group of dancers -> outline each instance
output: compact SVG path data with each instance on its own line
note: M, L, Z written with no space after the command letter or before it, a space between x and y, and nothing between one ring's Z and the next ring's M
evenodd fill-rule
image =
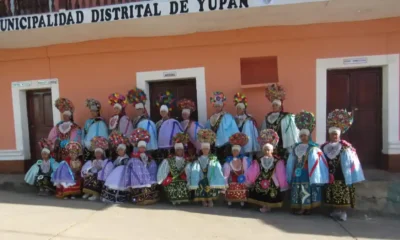
M266 115L259 130L255 120L247 111L247 98L238 92L233 98L237 113L235 117L223 110L227 100L223 92L214 92L210 100L215 110L205 126L190 119L191 114L197 109L195 103L189 99L181 99L175 102L174 96L168 91L159 95L156 104L160 109L161 120L155 123L150 120L145 108L147 97L143 90L137 88L130 90L126 96L116 93L109 95L109 102L115 112L107 123L100 115L102 106L98 100L88 99L86 104L91 113L82 130L73 120L74 106L70 100L63 98L58 99L54 104L64 117L51 131L47 139L40 139L41 157L26 174L25 179L27 183L38 187L40 195L50 195L54 193L58 198L73 199L78 196L93 201L99 199L104 202L115 203L153 204L160 200L160 196L165 196L174 205L189 202L201 202L204 207L212 207L220 195L224 196L228 206L237 203L243 206L247 203L258 205L263 213L282 206L286 190L290 190L291 208L296 215L309 214L312 209L320 206L322 202L333 208L332 217L345 221L347 219L346 208L354 207L355 197L354 184L364 180L363 172L355 150L350 143L340 139L341 135L349 129L353 121L353 116L345 110L335 110L328 115L329 141L320 146L312 141L311 134L315 127L315 116L310 112L304 111L294 114L283 111L283 103L286 95L283 87L277 84L271 84L266 89L266 96L272 104L273 111ZM179 122L168 115L174 106L181 108L183 121ZM138 115L132 120L124 113L128 103L133 105Z

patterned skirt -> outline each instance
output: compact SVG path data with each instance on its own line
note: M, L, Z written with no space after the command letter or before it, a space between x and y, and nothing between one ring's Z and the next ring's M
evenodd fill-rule
M129 196L129 192L127 191L114 190L104 186L102 191L101 194L101 198L104 202L111 203L123 203L127 201Z
M309 210L321 206L321 187L319 186L311 185L309 181L308 169L301 169L301 175L298 177L294 175L291 187L291 208L294 209L305 210Z
M55 187L54 186L51 182L51 176L49 175L37 175L35 181L35 185L41 189L43 189L54 192L55 191Z
M153 184L151 187L143 188L132 189L130 198L131 202L140 205L146 205L153 204L159 201L159 191L157 188L157 184Z
M82 185L81 179L77 179L76 182L76 184L72 186L66 188L62 186L57 187L56 190L56 197L59 198L63 198L71 196L76 196L81 195L81 183Z
M248 202L251 203L258 205L262 207L277 208L281 208L283 205L284 195L280 190L280 189L276 187L272 180L270 186L268 189L262 189L262 190L256 187L252 188L249 193L249 197Z
M219 191L218 189L214 189L210 188L208 178L204 178L199 182L199 186L194 192L194 197L193 201L197 202L201 201L216 200L218 199Z
M188 190L187 186L187 182L184 180L174 180L168 185L163 187L167 195L168 200L173 203L178 203L189 202L190 196L189 190Z
M87 194L91 194L97 196L99 196L102 190L103 184L103 182L97 179L97 174L93 174L95 175L90 175L84 178L83 189L83 193Z
M246 202L247 200L248 194L248 190L245 184L240 184L236 182L230 182L228 188L226 191L225 197L226 201L231 202Z
M325 196L325 204L329 206L340 208L350 208L348 207L354 208L355 204L355 190L354 186L346 186L345 182L342 180L336 180L331 184L326 185L324 194Z

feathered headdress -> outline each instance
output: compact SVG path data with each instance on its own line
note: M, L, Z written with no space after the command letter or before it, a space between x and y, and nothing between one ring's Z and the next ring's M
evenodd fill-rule
M176 143L174 144L178 143L187 144L189 140L189 135L186 133L177 133L173 138L173 143Z
M142 89L138 88L135 88L130 90L127 95L127 101L131 104L135 105L141 103L144 105L146 103L147 99L147 97L145 93Z
M67 111L71 111L69 112L73 113L75 109L73 104L69 99L65 98L58 98L55 102L55 107L62 113L63 113Z
M262 146L268 143L275 147L278 145L279 141L279 137L277 133L272 129L265 129L261 131L258 138L259 144Z
M88 98L90 99L86 99L85 103L88 108L92 111L100 111L101 107L101 105L99 101L92 98Z
M134 146L138 146L138 143L141 141L143 141L147 143L150 141L150 136L149 132L142 128L139 128L135 129L129 138L130 143Z
M241 146L242 147L246 145L248 143L249 139L247 135L243 133L234 133L229 139L229 143L234 146L235 145Z
M97 149L102 149L104 151L108 149L109 148L109 144L107 139L103 137L99 136L96 136L92 138L91 143L91 151L95 151Z
M166 105L169 111L172 111L172 108L173 104L175 101L173 94L168 90L164 93L160 93L156 102L156 106L159 107L163 106L161 105Z
M304 129L309 131L308 134L309 135L314 130L316 123L315 117L313 113L306 111L303 110L295 115L295 123L298 129L300 130L304 130Z
M344 109L335 109L335 110L329 113L327 119L327 126L330 128L339 128L341 132L341 133L345 133L351 126L354 120L352 113Z
M247 102L247 97L245 95L238 92L238 94L237 92L234 96L234 103L236 107L239 104L243 104L244 108L247 108L248 103Z
M274 83L267 86L266 89L265 95L270 102L273 102L274 100L278 100L282 102L284 101L286 97L286 93L283 87L280 85L276 83Z
M215 132L209 129L202 129L198 131L197 134L198 141L201 143L208 143L212 144L214 143L216 139L216 135Z
M112 106L117 105L115 104L119 104L122 108L125 108L127 104L127 101L124 95L117 93L113 93L111 94L110 94L108 98L109 100L109 104Z
M196 106L194 102L192 100L184 98L185 99L182 99L177 102L177 106L178 106L180 110L187 109L188 109L192 112L194 112L196 110Z
M216 104L223 105L226 100L226 98L223 92L217 91L213 93L213 97L210 97L210 101L214 107Z
M75 153L79 156L82 155L82 146L79 142L71 141L66 145L67 152L68 151L70 153Z
M38 143L41 150L47 149L48 150L47 152L49 153L53 151L53 143L50 139L46 138L41 138Z

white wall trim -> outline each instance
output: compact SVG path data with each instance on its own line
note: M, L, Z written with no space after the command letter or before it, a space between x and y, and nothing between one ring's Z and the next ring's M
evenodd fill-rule
M400 54L392 54L388 55L380 55L364 56L337 58L316 59L316 120L317 124L316 129L316 139L318 143L322 143L326 141L327 93L327 71L333 69L361 68L368 67L382 67L383 72L382 85L383 96L382 117L383 148L382 151L385 154L400 154L399 125L399 95L400 87L399 83L400 79L399 73L400 69Z
M13 111L14 123L16 146L16 150L0 150L0 160L25 160L30 159L29 130L28 125L27 103L26 96L26 91L30 90L41 89L51 89L52 97L52 103L59 97L59 88L58 79L44 79L42 80L34 80L18 82L12 82L11 85L12 97ZM53 104L53 122L55 126L61 119L61 116Z
M144 90L150 100L149 83L152 82L163 81L180 80L190 78L195 78L196 81L197 99L198 121L203 124L207 122L207 109L205 73L205 67L199 67L197 68L176 69L156 71L144 72L137 72L136 77L136 83L137 87ZM150 103L148 100L146 103L146 108L150 113Z

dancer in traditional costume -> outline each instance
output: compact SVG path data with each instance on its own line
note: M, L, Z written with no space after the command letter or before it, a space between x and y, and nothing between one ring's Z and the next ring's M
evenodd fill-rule
M201 143L201 149L202 155L198 157L196 161L194 161L191 167L191 170L189 182L189 189L194 191L194 201L199 202L201 201L204 207L213 207L213 201L218 199L219 194L220 190L225 190L227 186L226 186L224 177L221 165L215 155L211 154L210 149L211 145L215 140L216 137L214 131L207 129L200 129L197 134L197 138Z
M167 195L168 200L174 205L190 201L190 194L188 188L188 179L190 179L190 173L191 165L188 160L184 155L184 145L187 144L189 136L187 134L179 133L173 139L174 142L175 154L170 156L162 161L158 169L157 176L157 180L158 184L162 184L163 188Z
M56 188L56 197L60 198L69 199L67 198L73 199L77 196L81 195L81 188L82 180L81 176L82 160L81 161L83 151L82 146L79 142L70 141L66 146L69 156L63 161L62 161L57 169L54 173L51 180Z
M258 136L258 131L256 122L254 118L246 112L247 106L247 97L240 93L234 94L234 102L236 107L237 113L235 117L236 122L240 132L241 132L247 135L249 139L248 143L242 148L242 153L251 158L260 151L260 147L258 141L257 142Z
M104 182L98 179L99 172L103 169L105 162L105 152L109 146L108 140L105 137L97 136L92 138L91 143L91 147L90 145L89 151L94 152L94 160L88 160L83 166L81 171L81 175L83 179L83 191L84 195L81 198L86 199L93 201L99 199L103 186Z
M266 129L262 131L261 130L259 139L264 155L260 160L260 162L254 161L253 165L249 169L247 173L247 179L249 184L251 185L248 202L255 204L261 207L260 210L263 213L270 211L273 208L281 208L283 205L284 193L289 187L287 182L284 161L273 155L274 146L277 146L279 141L279 136L273 129Z
M129 157L126 152L127 152L127 146L129 142L123 135L117 132L113 132L109 137L109 141L110 141L113 151L115 151L117 156L113 162L114 168L105 180L104 187L101 194L101 201L108 203L125 203L128 199L129 192L124 181L125 165L129 162ZM109 163L103 167L105 168L108 167Z
M209 99L215 109L215 113L212 115L207 123L206 128L210 129L216 133L215 151L218 159L223 163L225 159L230 153L229 138L234 134L239 132L236 122L232 115L224 111L223 109L226 99L225 95L221 92L216 91L218 92L214 92L214 96Z
M55 101L55 105L58 110L62 113L63 120L58 123L52 129L49 134L48 139L54 143L53 147L55 155L55 161L61 161L66 159L68 155L68 152L65 147L70 141L81 142L82 140L82 132L80 127L75 123L73 118L74 106L71 101L65 98L60 98Z
M272 107L273 111L267 114L262 124L261 130L268 129L272 129L278 133L280 140L278 144L275 148L276 153L281 159L286 160L292 148L299 140L299 131L295 125L294 118L294 114L289 113L283 111L283 103L286 94L282 86L275 84L270 84L266 89L266 96L271 103L272 101Z
M54 172L58 167L58 163L51 156L51 152L53 144L50 140L46 139L42 139L38 142L41 148L41 159L36 162L29 170L26 174L24 180L30 185L34 185L38 187L39 191L38 195L49 195L54 192L55 188L51 181L51 177Z
M312 141L310 133L311 134L315 127L315 116L310 112L303 111L297 114L296 113L295 121L297 128L300 129L300 143L296 144L289 156L287 163L286 170L287 181L291 186L291 207L295 214L309 214L312 209L321 206L321 197L322 185L327 184L329 180L328 164L322 152L317 144Z
M232 155L227 158L226 162L223 167L225 182L228 187L225 194L225 199L228 203L229 206L231 206L233 202L240 202L240 205L243 207L248 197L248 189L246 183L246 174L248 169L251 164L251 160L245 156L240 155L241 150L242 146L245 146L248 142L248 138L245 134L241 133L237 133L232 135L229 139L229 141L232 146Z
M89 109L92 117L88 119L85 123L83 131L84 158L85 161L94 159L94 152L90 151L91 145L91 140L95 137L99 136L108 139L108 130L107 125L104 119L100 116L101 106L100 102L94 99L86 99L86 105Z
M132 155L131 158L125 168L125 175L124 180L127 187L131 192L130 197L131 202L136 204L143 205L152 204L156 203L159 199L159 192L157 188L157 165L155 161L146 152L146 148L147 144L150 140L150 134L145 130L141 128L136 128L132 134L129 139L131 144L136 147L135 151Z
M160 107L160 114L162 119L157 122L156 125L158 133L158 148L159 148L157 156L159 162L168 157L171 153L171 149L174 147L173 138L177 133L182 133L183 131L179 122L174 119L169 117L169 112L172 111L172 106L175 100L172 94L168 91L164 92L166 93L162 93L158 96L158 100L156 102L156 106Z
M355 189L353 185L354 184L365 180L361 165L355 149L351 144L344 140L340 139L341 134L345 133L351 126L353 122L353 117L351 113L344 110L337 109L328 114L327 123L329 130L329 135L330 141L322 145L321 148L328 162L329 170L329 183L326 187L325 192L325 204L334 208L334 210L331 214L331 217L338 218L339 220L346 221L347 217L346 209L355 206Z
M109 102L113 107L114 111L114 115L109 119L109 129L111 132L116 131L120 133L125 137L129 137L133 131L133 126L131 121L125 112L125 109L127 105L127 101L124 95L122 95L118 93L113 93L107 98L109 98Z
M129 103L133 104L136 110L137 116L133 121L133 129L141 128L146 130L150 135L150 141L146 144L147 148L147 151L152 152L158 150L157 134L157 130L156 126L154 122L150 120L147 112L145 106L147 99L146 95L144 91L138 88L129 91L127 97Z
M177 106L179 107L182 112L182 115L183 121L181 121L181 127L183 130L183 132L189 134L189 138L188 147L187 146L188 153L191 158L195 158L196 153L200 153L199 152L201 148L201 144L197 138L198 131L202 129L205 127L201 126L198 122L192 120L191 118L191 114L195 111L196 111L196 107L195 102L189 99L182 99L177 102Z

